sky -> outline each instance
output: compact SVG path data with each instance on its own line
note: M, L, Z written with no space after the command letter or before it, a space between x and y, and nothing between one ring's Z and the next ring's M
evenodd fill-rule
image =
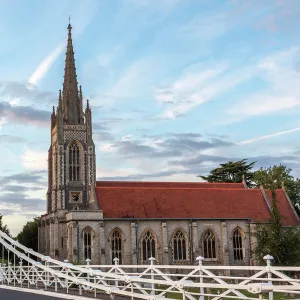
M300 177L300 37L299 0L87 0L54 0L50 1L28 0L0 0L0 169L0 211L14 236L26 222L46 212L47 170L47 153L50 143L50 116L53 106L58 104L58 92L62 87L69 15L71 20L78 81L82 86L84 98L89 99L93 115L93 136L96 148L97 180L188 181L200 181L198 175L204 175L221 163L246 158L251 162L257 161L256 168L282 163L292 169L292 175Z

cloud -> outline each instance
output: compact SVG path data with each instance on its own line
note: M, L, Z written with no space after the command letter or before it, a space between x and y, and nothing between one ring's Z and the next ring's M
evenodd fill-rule
M153 71L153 65L160 65L160 59L155 57L149 57L144 59L140 59L131 64L128 68L125 69L120 77L115 84L104 93L108 99L109 104L111 103L111 99L121 99L135 97L140 96L146 92L151 90L152 86L149 86L149 82L152 82L155 78L155 74Z
M246 119L251 117L272 114L284 113L290 111L300 105L299 95L300 93L299 80L298 75L293 64L293 57L299 52L300 46L293 46L268 56L257 62L256 65L254 74L256 78L260 78L264 83L264 88L258 90L248 91L245 99L235 99L238 100L235 104L226 110L226 113L230 116L226 119L225 123L232 123Z
M4 221L8 226L13 234L16 235L20 229L20 225L24 220L24 224L31 218L40 215L46 211L46 202L44 197L35 197L34 194L39 193L45 196L45 190L47 186L47 179L45 171L33 171L29 172L18 173L0 177L0 211L4 216Z
M40 212L45 211L46 207L46 202L47 201L36 198L31 198L21 193L1 193L0 196L0 205L6 209L13 209L15 210L15 214L19 214L26 211L29 212Z
M300 105L300 101L295 97L275 96L271 97L267 95L261 94L262 95L257 95L247 100L236 104L227 111L230 115L231 114L247 117L263 115L270 114L283 111L288 110L296 106Z
M161 116L161 118L168 118L172 119L183 115L198 106L206 102L211 101L221 94L239 85L253 76L253 69L251 66L247 66L234 70L230 70L227 64L223 63L215 65L211 65L207 63L197 67L203 71L196 73L187 73L182 75L181 77L168 87L164 89L156 89L154 96L158 102L162 103L167 102L168 106L164 113Z
M43 185L41 184L47 183L45 177L47 174L47 172L43 170L38 170L36 171L24 172L11 175L4 176L0 176L0 185L5 185L12 184L19 185L26 184L28 187L28 184L32 184L36 186L39 185Z
M36 109L30 106L13 106L11 105L7 102L0 102L0 114L4 117L3 122L4 123L16 123L30 125L49 126L49 122L50 112L38 109Z
M39 90L36 86L14 81L0 81L0 99L2 98L14 106L19 104L19 102L26 103L34 104L34 105L38 104L40 106L46 106L48 107L53 104L57 102L57 95L52 92L43 91Z
M194 133L188 133L186 134L169 134L152 136L148 135L140 139L136 139L130 136L126 136L119 140L111 141L108 149L121 157L129 159L148 158L164 158L179 157L187 155L191 153L198 152L208 149L233 145L232 143L216 138L212 138L206 141L200 134Z
M72 6L68 8L68 13L72 15L71 23L74 24L73 37L73 41L78 36L84 32L93 19L97 12L101 1L95 0L87 0L83 3L79 2L74 2ZM64 41L59 43L43 60L32 73L27 82L34 85L38 85L42 79L46 76L51 67L66 47L66 38Z
M1 191L3 192L22 193L29 191L36 191L44 189L44 187L36 187L38 186L32 187L17 185L4 185L1 187Z
M0 134L0 142L5 143L24 143L26 140L23 138L15 136L4 134Z
M298 157L295 152L290 155L277 155L273 156L269 155L251 156L251 155L245 157L240 155L228 156L206 155L202 153L186 158L177 159L169 162L169 164L183 168L187 174L200 174L204 175L209 173L213 169L220 165L219 164L228 162L229 161L235 161L247 158L249 162L257 162L255 166L256 169L263 167L267 167L281 163L293 169L294 173L298 173L300 170L300 161Z
M224 66L218 66L207 70L201 73L188 73L184 75L181 79L177 80L169 87L165 89L157 89L155 92L155 96L156 100L162 103L177 103L183 100L193 96L193 92L196 88L200 88L204 86L210 81L225 71Z
M56 60L62 52L65 46L65 42L64 42L60 44L41 62L29 78L28 83L35 85L38 85L40 81L44 78L47 73L52 65Z
M31 170L46 170L48 167L47 158L48 160L48 153L43 151L39 151L31 150L27 148L26 147L22 155L21 160L22 164L26 169Z
M4 216L4 221L8 226L13 234L16 235L20 229L20 225L24 220L24 223L34 216L38 216L46 211L46 202L43 198L33 196L37 192L45 194L44 190L47 186L47 172L39 170L37 171L25 172L8 175L0 177L0 211Z
M227 14L223 13L216 13L212 14L212 13L206 12L199 14L191 20L186 24L179 28L178 32L186 38L200 40L204 40L206 44L210 40L216 39L228 31L230 25L227 21Z
M282 131L271 134L266 135L257 137L252 139L242 141L236 144L241 145L253 143L257 141L268 139L274 137L283 135L295 132L300 130L300 127L292 129L283 131Z

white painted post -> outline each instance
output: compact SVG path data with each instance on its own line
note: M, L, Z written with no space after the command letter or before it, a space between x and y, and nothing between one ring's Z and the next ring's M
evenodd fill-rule
M68 279L66 278L65 280L65 284L67 292L68 295ZM68 275L68 269L66 266L65 270L65 274ZM63 263L68 264L68 260L67 259L63 261L65 262Z
M15 258L15 251L14 253L14 261L13 259L14 263L14 285L15 287L15 283L16 271ZM14 244L14 248L15 250L15 246Z
M8 279L5 280L4 274L6 273L5 266L7 265L4 263L2 263L2 267L3 277L3 281L5 281Z
M199 264L198 269L199 267L200 283L203 283L203 263L204 257L200 256L199 256L195 259L197 260ZM202 287L200 287L200 292L202 295L201 294L199 300L204 300L204 288Z
M12 262L8 261L8 286L11 280L11 263Z
M20 278L21 288L22 286L22 259L20 259L20 264L19 262L20 268Z
M46 273L46 277L45 290L47 290L49 279L49 273L47 269ZM48 269L49 265L49 264L46 260L45 262L45 265Z
M91 261L92 260L88 258L87 260L86 258L86 263L89 267Z
M91 261L88 257L88 259L86 259L86 263L88 267L88 269ZM88 272L87 275L87 281L90 282L90 276ZM90 287L89 289L91 289Z
M2 244L1 243L2 247L2 266L4 263L4 245Z
M2 265L0 262L0 284L3 284L4 282L4 278L3 274L4 274L2 267Z
M115 274L119 273L118 272L117 268L119 261L119 260L117 257L113 259L113 260L115 264ZM115 287L118 287L118 281L116 278L115 283Z
M27 253L28 260L27 263L27 273L28 279L27 277L28 283L28 287L29 289L30 281L30 274L31 272L31 276L33 276L31 271L30 273L30 262L29 264L30 253L29 251L33 251L33 250L29 248Z
M271 261L274 260L273 256L269 255L267 255L262 258L266 261L267 265L266 269L267 269L268 274L268 278L272 278L271 265ZM269 300L273 300L274 298L273 291L270 291L269 294ZM272 285L272 281L268 281L268 283Z
M55 276L55 292L57 292L57 279L58 281L57 275L53 275Z
M97 295L97 290L95 286L94 288L94 296L96 299ZM94 283L96 286L96 274L94 274Z
M8 286L10 283L11 279L11 275L10 260L10 251L8 247L8 262L7 266L8 276Z
M151 295L155 295L155 284L153 283L154 277L154 261L157 260L153 257L150 257L149 259L151 266L150 265L151 277Z
M35 267L36 271L37 274L36 275L36 288L37 290L38 280L39 270L38 266ZM41 265L41 262L37 262L37 265L40 265Z

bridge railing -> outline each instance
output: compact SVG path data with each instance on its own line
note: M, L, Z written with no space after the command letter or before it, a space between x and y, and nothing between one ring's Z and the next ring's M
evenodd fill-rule
M272 256L265 256L266 266L254 266L250 267L244 266L211 266L203 265L203 257L197 257L198 265L194 266L174 265L156 265L154 257L149 259L149 265L119 265L117 257L114 261L115 265L91 265L91 261L87 259L87 265L81 266L75 266L67 261L61 262L33 251L25 247L12 239L0 230L0 243L7 253L8 263L2 262L0 266L0 280L3 284L31 288L43 288L51 291L68 293L78 291L78 295L92 295L97 298L104 293L110 295L112 299L115 295L141 299L153 300L162 298L169 299L188 299L192 300L219 299L262 299L263 295L273 300L275 294L300 294L300 281L298 277L300 273L300 267L279 267L271 266Z

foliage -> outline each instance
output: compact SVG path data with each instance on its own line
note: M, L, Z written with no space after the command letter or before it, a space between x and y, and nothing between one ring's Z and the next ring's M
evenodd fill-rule
M244 175L244 178L248 186L251 187L252 185L253 174L252 169L254 166L256 162L248 163L246 159L241 159L243 160L235 161L236 162L230 161L224 164L220 164L220 167L213 169L208 176L201 176L203 175L197 176L209 182L218 182L237 183L242 182Z
M3 223L2 217L3 219L3 215L0 214L0 230L5 233L9 235L9 237L10 235L11 237L10 232L8 228L6 224L5 226Z
M286 191L298 213L300 216L300 181L298 178L294 178L291 174L291 169L281 164L268 167L269 168L261 168L256 171L252 171L253 168L256 162L248 163L246 159L234 162L229 161L210 171L209 176L197 176L209 182L224 182L233 183L242 182L244 176L246 183L248 187L258 187L262 185L264 188L272 190L280 189L284 185Z
M257 224L255 235L256 239L256 243L254 251L254 255L256 260L260 265L264 263L263 257L268 254L271 254L274 258L273 264L277 265L286 266L294 266L300 263L300 231L296 227L292 227L286 228L282 226L282 217L279 210L277 206L276 192L272 189L272 200L271 217L267 223L263 223Z
M254 173L254 177L253 179L254 181L256 186L264 185L263 186L264 188L271 189L271 190L280 189L282 186L282 184L293 180L294 179L292 175L290 175L291 169L289 169L285 166L281 164L279 166L275 165L267 168L261 168Z
M40 217L37 217L32 220L34 221L28 221L23 227L22 231L17 235L17 239L20 243L29 248L33 249L34 251L38 251L38 228L40 220Z
M9 230L7 226L3 224L3 215L0 214L0 230L5 233L11 237L10 231ZM0 263L3 261L5 263L7 262L8 252L6 249L5 247L3 252L1 250L0 255L1 258ZM2 252L4 255L2 258Z
M291 169L281 164L279 166L275 165L271 167L265 168L261 168L254 173L253 181L257 187L261 185L265 188L272 190L279 189L284 185L286 191L293 204L296 208L299 213L300 195L300 182L298 178L294 178L291 174Z
M263 257L270 253L274 258L274 264L279 265L300 265L300 231L295 227L286 228L282 226L282 217L277 206L276 189L280 189L284 185L286 192L299 214L300 200L300 180L291 175L292 170L281 164L272 166L267 168L261 168L256 171L252 171L255 162L249 164L245 159L235 162L229 161L212 170L208 176L198 176L209 182L242 182L243 174L248 187L258 187L261 185L265 188L271 190L272 198L270 219L263 223L257 224L255 235L256 239L256 245L254 251L255 260L260 264L265 264Z

